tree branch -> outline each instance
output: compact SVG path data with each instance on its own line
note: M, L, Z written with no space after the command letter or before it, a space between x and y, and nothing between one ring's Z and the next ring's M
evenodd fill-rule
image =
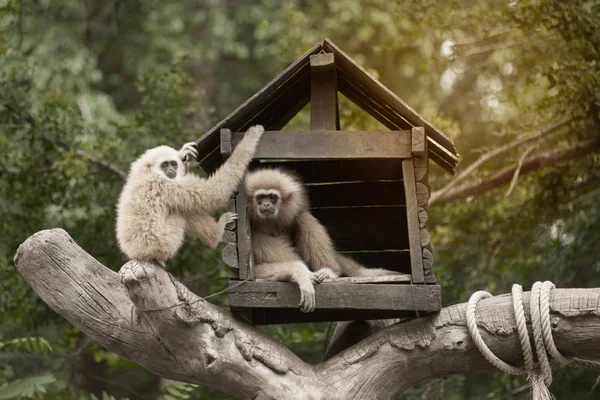
M20 246L15 257L18 270L44 301L52 308L103 346L163 377L208 386L241 398L254 399L360 399L367 398L390 399L413 385L432 378L488 370L493 368L479 353L470 339L465 322L466 303L449 307L436 314L387 327L318 365L306 364L285 347L258 329L236 319L228 312L194 295L163 269L150 263L132 261L124 265L118 274L104 267L83 250L61 229L39 231ZM555 341L560 351L573 356L600 354L600 289L558 289L551 292L552 329ZM510 296L500 296L482 301L479 306L478 320L484 339L493 352L506 361L517 365L522 363ZM528 310L529 294L524 294L525 309Z
M429 202L429 206L435 205L452 188L467 177L474 171L489 160L498 157L507 153L511 150L525 143L540 139L554 132L558 129L573 121L573 118L567 118L543 130L524 136L505 145L497 148L481 156L441 189L432 193Z
M106 161L98 159L90 155L81 149L76 149L75 152L77 156L83 159L88 161L90 163L95 164L99 166L108 171L117 175L123 179L126 179L127 174L116 165Z

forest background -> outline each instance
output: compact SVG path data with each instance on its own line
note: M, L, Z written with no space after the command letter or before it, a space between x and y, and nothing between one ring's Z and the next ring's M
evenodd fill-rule
M460 1L340 0L262 0L152 1L130 0L0 0L0 399L29 397L44 399L218 399L226 396L196 386L164 380L96 345L42 302L17 272L12 259L19 244L38 230L62 226L89 254L116 271L125 261L114 239L115 205L129 165L144 149L164 143L176 147L198 138L311 46L328 37L422 115L453 138L462 157L458 170L459 174L482 156L490 159L453 186L432 205L430 219L436 253L435 271L447 305L465 301L476 289L505 294L515 281L528 288L535 280L551 280L559 287L592 287L600 285L600 1L486 0ZM490 373L425 382L402 396L408 399L526 399L525 378ZM172 272L200 296L222 289L229 272L215 251L191 240L171 264ZM328 324L273 326L265 329L307 361L319 362L327 340ZM558 398L593 398L594 373L572 369L557 369L552 390ZM380 125L340 95L341 129L381 129ZM454 178L433 166L430 179L435 192ZM303 110L286 129L308 126L309 111ZM226 294L212 300L225 306Z

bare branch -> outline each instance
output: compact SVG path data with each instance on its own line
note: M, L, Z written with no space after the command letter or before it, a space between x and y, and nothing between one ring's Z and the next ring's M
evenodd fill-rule
M425 317L393 325L379 331L321 364L309 365L263 331L237 320L228 312L194 295L163 269L155 264L132 261L124 265L118 274L104 267L74 243L65 231L57 229L38 232L20 246L14 260L20 273L47 304L101 345L165 378L204 385L245 399L391 399L411 386L429 379L488 370L493 368L479 353L469 336L465 318L466 304L455 305ZM593 356L600 353L600 289L558 289L551 292L550 306L554 340L561 352L574 356ZM478 308L478 322L484 339L491 350L505 361L519 366L522 359L510 295L481 301ZM529 294L525 292L523 300L528 311Z
M596 140L589 140L565 149L553 150L528 159L523 162L521 166L520 175L524 175L542 167L557 165L570 160L577 159L592 153L596 153L600 152L600 143ZM435 204L445 204L472 196L481 194L487 191L508 183L515 172L517 166L511 166L498 171L491 176L485 179L478 179L477 181L457 187L448 191L443 195L437 198Z
M517 183L520 171L523 163L525 159L529 154L532 151L537 147L537 145L533 145L526 149L521 156L518 161L517 166L513 175L509 188L505 194L505 197L509 197Z
M474 171L489 160L505 154L511 150L523 144L545 137L573 121L573 118L567 118L543 130L527 135L525 135L505 145L495 149L481 156L440 190L433 192L429 201L430 206L437 204L440 198L444 196L450 189L470 175Z

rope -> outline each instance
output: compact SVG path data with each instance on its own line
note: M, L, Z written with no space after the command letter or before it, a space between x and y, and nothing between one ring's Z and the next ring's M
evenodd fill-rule
M476 319L476 311L478 303L483 299L493 297L490 293L483 291L478 291L471 296L468 303L466 313L467 327L474 343L485 359L498 369L509 374L527 374L530 385L533 400L549 400L554 398L549 390L552 380L552 374L549 357L555 358L560 365L578 367L600 371L600 362L565 356L558 351L553 340L550 318L550 291L556 287L551 281L534 283L531 293L530 304L531 323L533 331L534 343L538 359L537 365L535 364L525 316L522 297L523 289L521 285L515 284L512 287L513 308L524 362L524 368L517 367L504 362L495 355L484 342L478 330Z

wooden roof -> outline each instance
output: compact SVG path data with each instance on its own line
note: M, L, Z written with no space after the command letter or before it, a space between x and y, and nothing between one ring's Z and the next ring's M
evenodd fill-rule
M202 166L206 172L213 172L223 161L219 150L221 128L227 128L234 132L246 131L251 125L262 124L266 130L281 130L310 100L310 55L322 52L334 53L338 80L337 85L339 91L391 130L409 129L415 126L423 126L428 137L430 158L447 171L454 173L459 156L452 140L436 127L425 120L403 101L347 55L328 38L322 44L318 43L284 70L266 85L224 119L212 128L201 138L197 141Z

